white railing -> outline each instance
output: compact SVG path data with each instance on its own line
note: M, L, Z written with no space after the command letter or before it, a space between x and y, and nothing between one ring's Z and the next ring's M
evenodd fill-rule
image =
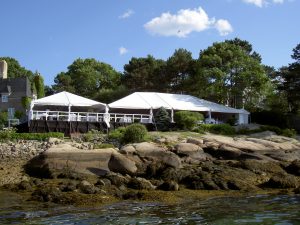
M69 121L80 121L97 122L101 122L105 121L105 117L109 116L108 121L112 122L129 123L139 122L140 123L152 123L152 115L150 114L134 114L112 113L104 113L82 112L69 112L71 113L64 111L41 111L33 110L32 113L31 120L46 120Z
M152 123L152 115L150 114L133 114L115 113L110 113L110 121L112 122L129 123L139 122L140 123Z
M71 113L64 111L34 111L36 110L32 111L32 120L48 120L67 121L83 121L98 122L102 122L104 117L104 113L81 112L69 112Z

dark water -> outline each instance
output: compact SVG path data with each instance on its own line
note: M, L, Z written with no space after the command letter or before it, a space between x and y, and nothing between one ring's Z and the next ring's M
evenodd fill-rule
M157 203L123 202L97 208L86 208L64 207L53 205L44 206L46 205L27 202L22 202L16 194L0 192L0 224L123 224L218 224L278 224L276 225L300 224L300 196L276 195L259 195L240 197L219 197L200 200L174 205L168 205Z

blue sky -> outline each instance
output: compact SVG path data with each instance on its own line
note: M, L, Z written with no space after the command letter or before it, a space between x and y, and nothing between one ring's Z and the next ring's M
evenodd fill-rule
M1 0L0 56L9 56L17 59L21 65L33 71L37 70L44 76L46 84L53 84L54 77L60 72L66 71L68 66L77 58L93 58L112 65L117 71L123 71L123 66L133 57L144 57L150 54L157 58L166 59L178 48L184 48L192 52L194 59L198 57L200 50L205 49L213 43L237 37L249 41L255 50L262 55L263 63L278 68L293 61L290 57L292 50L300 41L300 5L299 0L154 0L148 1L134 0L7 0Z

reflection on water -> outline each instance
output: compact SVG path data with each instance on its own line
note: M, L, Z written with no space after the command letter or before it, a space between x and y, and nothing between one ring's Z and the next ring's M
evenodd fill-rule
M300 224L300 196L276 195L260 195L240 197L220 197L201 200L174 205L167 205L159 203L123 202L97 208L85 208L65 207L53 205L46 205L20 201L20 197L14 194L0 193L0 224L123 224L218 224L275 224L279 225L294 224Z

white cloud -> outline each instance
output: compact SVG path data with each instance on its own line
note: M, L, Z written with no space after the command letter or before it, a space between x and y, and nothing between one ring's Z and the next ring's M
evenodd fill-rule
M210 28L215 28L221 33L219 29L215 26L216 23L214 18L210 18L204 10L200 7L197 9L182 9L177 12L177 14L171 14L170 12L162 13L161 16L154 18L145 24L144 28L152 34L155 34L163 36L176 36L181 38L186 37L192 32L200 32L206 30ZM226 26L232 29L230 23L226 20L220 20L222 21L226 21ZM230 33L230 29L227 29L227 33L222 31L224 35Z
M124 47L120 47L119 49L119 53L120 55L124 55L124 54L128 53L128 49L127 49Z
M130 15L131 17L133 13L134 15L134 11L130 9L129 9L121 15L118 17L121 19L125 19L130 17Z
M272 3L277 4L283 4L285 0L242 0L245 2L251 4L253 4L261 8L264 6L266 6Z
M219 32L221 36L225 36L234 31L233 30L233 29L231 25L227 20L221 19L219 20L215 23L215 27Z
M263 7L266 3L267 5L267 1L265 0L242 0L245 2L251 4L253 4L259 7Z
M273 0L273 3L278 4L283 4L284 2L284 0Z

